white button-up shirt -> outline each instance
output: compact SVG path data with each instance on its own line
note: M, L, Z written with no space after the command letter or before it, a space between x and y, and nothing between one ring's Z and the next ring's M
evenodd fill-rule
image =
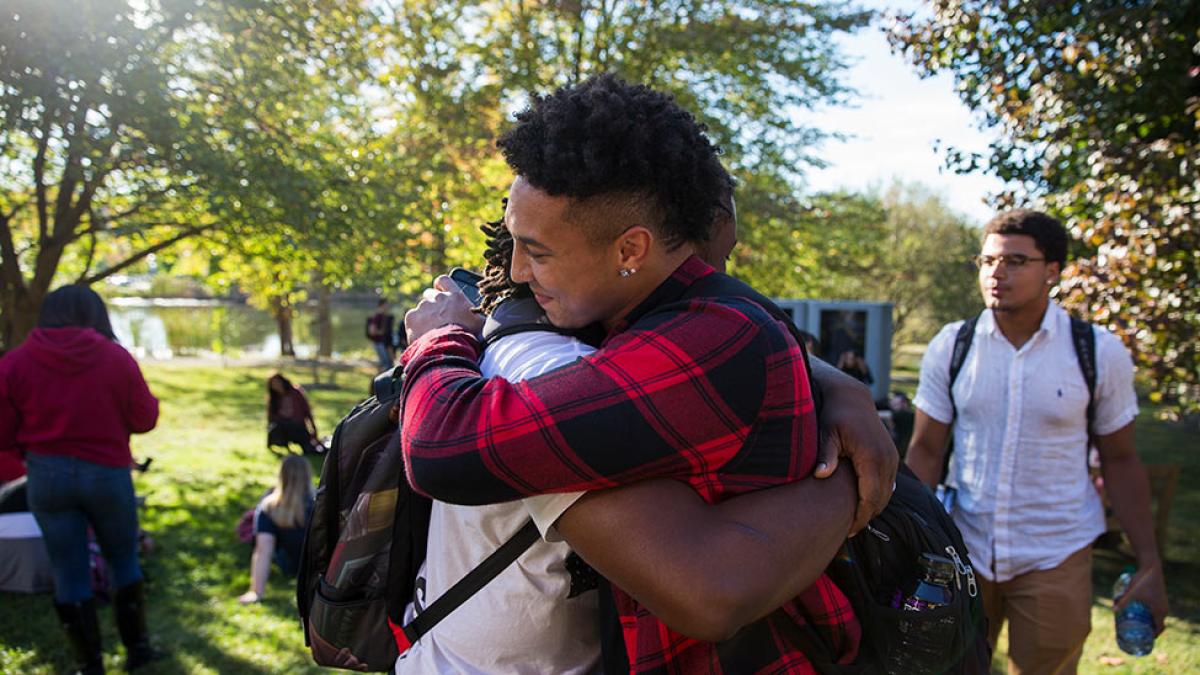
M1105 528L1103 506L1087 474L1087 420L1088 390L1074 350L1068 313L1051 302L1038 330L1018 351L999 330L990 309L979 316L972 345L954 386L955 415L947 388L951 354L961 322L949 324L931 341L923 358L915 405L936 421L953 425L954 448L947 482L959 490L953 516L964 537L974 569L991 581L1003 582L1027 572L1054 568L1076 551L1091 543ZM1097 367L1093 435L1104 436L1128 425L1137 415L1132 359L1120 340L1101 327L1094 327Z

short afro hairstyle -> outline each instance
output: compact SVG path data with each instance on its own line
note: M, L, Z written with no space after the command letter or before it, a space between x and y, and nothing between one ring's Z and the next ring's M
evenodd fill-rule
M703 242L709 238L716 206L728 177L718 158L718 151L694 116L680 107L671 96L640 85L632 85L611 74L600 74L574 86L563 87L548 96L537 96L530 107L516 115L517 124L496 142L514 172L547 194L583 201L598 197L627 195L634 201L639 195L648 200L646 212L655 214L662 222L653 223L667 248L675 248L686 242Z
M1064 266L1067 258L1069 235L1060 221L1044 213L1028 209L1014 209L998 214L984 226L984 237L991 234L1006 235L1025 235L1033 238L1038 249L1048 262L1056 262Z

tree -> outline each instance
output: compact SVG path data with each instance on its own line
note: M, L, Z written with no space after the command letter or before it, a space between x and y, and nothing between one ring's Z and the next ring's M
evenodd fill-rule
M768 0L734 2L583 0L538 3L516 0L422 2L418 0L397 0L381 8L377 59L384 65L381 80L392 102L394 162L405 169L397 175L417 197L404 216L408 247L423 258L423 268L396 271L407 276L398 284L413 291L450 264L478 265L479 223L494 218L511 176L493 147L508 115L524 106L528 97L605 71L673 93L683 106L697 114L725 153L725 162L745 186L739 190L743 231L768 241L785 241L792 226L791 210L804 168L818 161L814 150L825 133L798 123L796 111L843 100L850 94L836 75L844 66L832 36L864 26L870 15L847 3ZM778 259L792 255L789 249L777 249Z
M867 276L870 296L894 303L894 344L929 341L945 323L975 315L982 309L976 269L969 260L979 251L981 232L967 222L966 218L950 209L942 198L921 185L896 182L877 195L886 213L880 265Z
M729 269L770 296L785 297L885 301L893 303L894 344L929 340L943 324L975 314L981 307L976 278L969 258L978 251L980 233L924 186L896 182L887 189L859 193L841 192L821 193L810 196L785 215L792 228L770 228L754 233L737 248ZM779 240L763 240L761 231L779 235ZM791 251L785 259L772 252Z
M936 0L930 16L901 18L892 32L893 46L904 51L922 73L951 72L964 103L983 114L983 123L1003 132L986 156L952 151L949 160L959 171L987 170L1020 186L996 202L1001 208L1027 201L1065 219L1075 238L1076 262L1067 268L1060 297L1065 304L1116 332L1130 346L1153 399L1167 403L1170 416L1200 412L1200 284L1200 146L1200 53L1194 49L1200 27L1200 4L1159 0L1051 3L987 2L980 0Z
M197 235L235 228L244 233L282 222L300 222L321 190L285 160L312 148L289 125L298 118L287 111L317 107L311 99L329 94L330 87L307 87L316 80L337 82L355 67L354 41L361 14L332 0L214 2L166 0L151 4L109 0L16 1L6 4L0 27L0 326L5 346L14 346L35 323L40 300L57 279L91 284Z

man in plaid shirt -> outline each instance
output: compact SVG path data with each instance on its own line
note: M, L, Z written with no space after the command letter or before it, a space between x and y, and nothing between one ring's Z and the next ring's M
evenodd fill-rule
M413 487L443 501L472 504L492 503L537 494L608 488L663 477L685 481L707 502L808 477L817 464L816 418L802 352L784 327L759 305L740 297L704 297L691 291L714 272L690 253L707 239L722 168L698 125L666 96L604 76L538 101L500 143L517 174L505 220L516 242L512 267L513 281L527 283L550 320L560 327L602 326L607 334L598 353L552 373L520 383L482 379L475 364L481 349L460 295L432 290L406 320L413 342L406 354L403 442ZM738 619L736 636L718 643L697 641L670 630L661 620L665 612L616 591L631 666L637 672L814 672L796 634L816 635L836 661L849 662L857 652L860 629L846 598L823 574L776 611L764 610ZM813 553L823 567L837 546ZM603 573L608 564L576 548Z

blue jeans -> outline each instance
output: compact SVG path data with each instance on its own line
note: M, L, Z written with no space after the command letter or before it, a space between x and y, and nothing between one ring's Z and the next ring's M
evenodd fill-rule
M66 456L40 455L29 452L26 457L28 476L28 503L43 533L55 579L55 599L61 604L81 602L92 597L87 530L89 524L112 571L115 587L119 589L143 579L138 556L138 524L134 491L129 468L114 468Z
M372 342L373 346L375 350L379 366L381 370L389 370L394 367L395 363L389 351L387 343L383 342Z

